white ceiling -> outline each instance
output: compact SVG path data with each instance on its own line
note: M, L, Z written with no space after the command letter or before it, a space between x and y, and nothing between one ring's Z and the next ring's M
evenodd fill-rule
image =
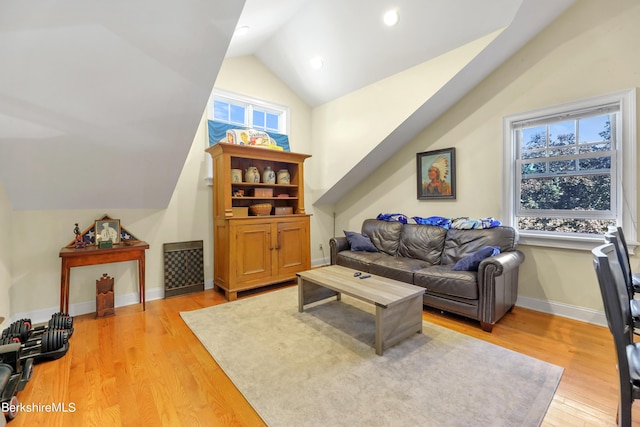
M226 56L254 55L284 81L310 106L317 106L433 58L509 25L521 5L522 0L251 0L247 0L237 26L247 26L251 29L245 36L234 36ZM398 10L400 17L398 24L393 27L385 26L382 19L385 12L392 9ZM315 55L323 56L325 64L321 70L313 70L308 62Z
M227 56L254 54L311 106L319 105L431 58L502 27L508 27L489 50L461 73L456 84L438 94L395 132L396 144L405 142L423 126L425 110L432 120L569 6L574 0L247 0L243 11L243 0L155 0L88 2L81 0L61 0L54 3L38 1L0 3L0 178L13 209L80 209L163 208L168 205L222 61ZM400 11L400 24L392 28L381 26L381 14L392 6ZM398 146L373 151L368 163L374 167ZM325 68L312 71L307 60L318 53L325 58ZM252 29L244 38L232 37L234 27L248 24ZM352 173L359 177L367 175L362 161ZM335 201L341 194L335 193L328 200Z
M13 209L72 209L163 208L168 205L243 5L244 1L156 0L89 2L81 0L2 2L0 6L0 177Z

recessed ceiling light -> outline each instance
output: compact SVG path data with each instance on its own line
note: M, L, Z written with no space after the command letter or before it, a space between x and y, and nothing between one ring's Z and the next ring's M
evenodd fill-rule
M234 34L240 36L247 34L249 30L249 27L247 26L242 26L237 28L236 29L234 33Z
M316 56L310 60L310 65L311 63L312 68L317 69L315 70L322 68L324 64L324 61L322 57L318 56Z
M388 26L392 26L396 25L399 20L399 15L397 10L393 9L388 11L384 14L383 19L384 23Z

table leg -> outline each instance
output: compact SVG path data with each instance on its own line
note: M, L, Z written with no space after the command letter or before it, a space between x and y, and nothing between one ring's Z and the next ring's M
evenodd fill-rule
M376 355L382 355L385 350L414 334L422 332L422 295L417 296L390 307L384 307L376 304L376 316L375 320L376 324L375 345Z
M69 290L70 268L67 262L63 258L62 262L61 273L60 298L60 313L68 313L69 305Z
M305 305L331 297L336 296L339 301L341 298L341 293L305 280L302 277L298 276L298 308L299 312L303 312Z
M145 306L146 301L145 288L145 255L143 251L138 261L138 273L140 301L142 304L143 311L147 310Z

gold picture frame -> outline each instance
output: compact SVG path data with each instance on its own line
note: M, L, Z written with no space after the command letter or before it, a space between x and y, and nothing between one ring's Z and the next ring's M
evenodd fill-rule
M421 200L438 199L456 199L456 169L455 148L448 148L439 150L417 153L417 198Z

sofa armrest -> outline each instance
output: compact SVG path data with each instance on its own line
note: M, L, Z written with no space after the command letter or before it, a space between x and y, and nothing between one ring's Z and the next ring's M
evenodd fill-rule
M500 276L506 271L508 271L518 267L524 260L524 254L518 250L502 252L494 256L486 258L479 264L478 274L479 278L484 275L483 271L488 268L491 268L493 276Z
M517 298L518 288L518 283L519 265L523 263L525 258L523 253L518 250L503 252L495 256L487 258L480 263L478 273L479 299L479 315L482 328L486 331L491 331L493 325L514 306Z
M330 246L330 265L336 265L337 254L342 251L350 249L350 246L346 237L334 237L329 240Z

